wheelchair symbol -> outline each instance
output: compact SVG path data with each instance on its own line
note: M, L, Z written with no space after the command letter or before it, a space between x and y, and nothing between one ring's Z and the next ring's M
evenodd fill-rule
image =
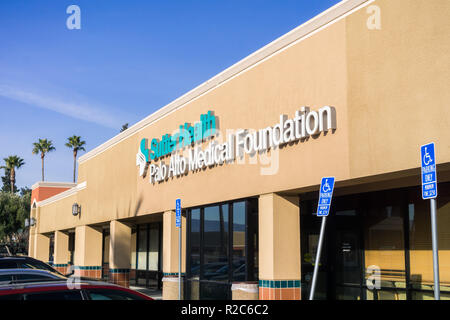
M328 183L328 179L326 179L324 184L322 188L322 191L325 192L325 193L330 191L331 189L331 188Z
M425 155L423 157L423 162L425 166L427 166L431 163L433 162L433 161L430 155L427 151L427 147L425 147Z

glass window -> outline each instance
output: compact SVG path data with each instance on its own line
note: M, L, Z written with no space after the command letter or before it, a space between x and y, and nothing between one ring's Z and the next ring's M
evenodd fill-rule
M103 263L109 263L109 259L110 241L110 235L105 232L103 236L104 245L103 256Z
M0 269L11 269L16 268L18 267L16 262L14 261L4 261L0 260Z
M139 225L138 240L138 262L137 269L140 270L146 270L147 268L147 225L141 225L140 227Z
M253 281L258 279L257 274L257 244L258 240L257 235L258 228L257 215L257 199L213 205L189 210L187 217L188 228L187 237L187 252L188 256L187 265L187 279L185 292L188 299L226 299L231 297L231 282L236 281ZM247 208L251 208L250 213Z
M411 194L408 206L408 219L410 243L410 266L411 298L414 300L427 300L434 299L434 284L431 228L430 201L422 200L419 189L417 193ZM438 232L440 287L441 295L441 299L450 299L450 192L450 183L438 184L437 212Z
M216 206L206 207L204 210L204 247L203 273L204 279L208 279L220 281L228 281L228 205L222 205L220 206Z
M49 238L49 260L47 261L52 262L54 261L54 235L52 234Z
M134 294L133 293L120 290L104 289L89 289L87 290L86 290L89 294L91 300L145 300L144 298L138 295Z
M191 300L199 300L200 298L200 281L196 280L191 280L187 282L187 287L188 299Z
M17 281L23 282L26 281L31 281L29 282L36 281L43 281L55 279L56 278L50 275L46 276L46 275L25 274L16 274L15 276Z
M149 246L149 270L156 271L158 271L158 267L159 255L158 257L159 249L159 225L157 224L152 224L150 225Z
M373 200L367 211L364 221L366 281L370 281L370 277L374 275L372 270L376 270L377 275L379 275L379 287L372 290L367 290L367 300L402 300L406 299L406 283L405 254L403 222L403 206L391 203L383 203L381 194L374 194Z
M55 270L51 267L48 265L37 260L23 260L21 261L17 261L17 266L18 268L31 269L36 269L45 270L53 272L55 272Z
M75 234L74 232L70 232L69 235L68 249L70 253L69 262L72 266L74 264L74 260L75 244Z
M201 299L204 300L221 300L229 298L230 290L229 285L225 283L221 284L221 283L206 282L202 282L200 285L201 289Z
M232 263L233 269L233 281L244 281L246 278L246 255L245 257L246 252L245 248L246 242L246 232L245 228L246 224L246 202L238 202L233 204L233 259Z
M25 300L83 300L81 294L81 292L77 290L68 290L66 291L44 292L34 293L25 295Z
M136 230L134 229L132 230L131 239L131 269L136 269Z
M317 207L317 200L312 201L302 201L301 204L300 214L301 238L301 257L302 287L302 297L309 297L312 279L318 244L319 234L321 223L321 218L318 218L315 214ZM328 241L325 241L322 248L322 257L321 255L317 278L315 294L314 300L323 300L327 299L328 287L328 277L329 272L328 263ZM331 225L328 221L327 231L331 231Z
M200 209L194 209L191 211L190 224L190 273L192 278L198 278L200 273Z
M0 275L0 284L3 283L10 283L12 279L12 276L10 275Z

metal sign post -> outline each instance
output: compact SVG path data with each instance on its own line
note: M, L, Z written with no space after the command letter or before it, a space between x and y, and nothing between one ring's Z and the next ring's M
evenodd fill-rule
M318 203L317 216L321 216L322 220L320 233L316 256L313 275L311 289L310 293L309 300L313 300L314 297L317 278L320 261L321 252L323 244L326 223L326 219L329 213L334 188L335 178L333 177L326 177L322 178L320 190L320 194Z
M435 146L433 142L425 145L421 146L421 167L422 189L422 198L425 200L430 199L432 242L433 260L434 282L434 292L435 300L440 300L440 284L439 269L438 248L437 225L436 201L437 193L436 159L435 156Z
M182 248L181 225L181 199L176 199L176 228L178 228L179 232L179 271L178 275L179 293L179 300L181 300L181 258L182 260L181 252Z

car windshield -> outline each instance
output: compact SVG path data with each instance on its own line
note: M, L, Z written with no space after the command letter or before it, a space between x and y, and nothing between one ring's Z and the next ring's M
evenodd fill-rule
M145 298L139 295L130 292L114 289L87 289L86 291L88 292L91 300L146 300Z
M15 274L15 283L33 282L52 281L57 280L61 280L65 279L64 277L52 274L43 274L45 273L39 274L24 273L22 274Z
M48 271L55 272L55 270L53 268L46 264L39 261L30 261L25 260L21 261L18 261L17 264L18 264L18 268L31 269L47 270Z

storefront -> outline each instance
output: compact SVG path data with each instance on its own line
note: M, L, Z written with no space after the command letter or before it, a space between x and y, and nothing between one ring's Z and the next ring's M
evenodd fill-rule
M323 259L320 263L317 299L432 299L433 275L429 205L420 195L420 146L434 140L437 152L439 246L442 299L450 299L450 258L449 254L450 178L450 91L446 88L450 82L450 5L449 1L405 0L345 0L276 40L79 158L78 184L38 182L33 187L31 215L37 222L30 230L30 255L64 269L71 267L77 275L100 278L124 285L138 285L162 290L164 299L178 299L179 230L176 226L175 201L180 198L183 211L181 222L181 252L182 294L184 299L305 299L309 293L320 222L315 215L320 179L325 176L336 176L336 186L326 233Z
M187 265L185 295L187 299L231 299L231 287L233 282L257 282L258 278L258 220L257 199L254 198L189 209L187 213Z
M324 250L325 254L320 266L317 296L323 299L380 300L433 299L433 284L429 203L421 199L420 188L414 187L396 189L339 196L335 199L330 217ZM320 220L313 213L317 204L317 199L301 201L301 210L302 278L304 282L302 288L302 296L309 296L310 283L320 226ZM440 267L441 299L450 299L450 269L448 252L450 233L445 226L449 224L450 202L450 183L439 183L438 217L440 224L438 235L440 252ZM372 282L376 279L378 286Z

